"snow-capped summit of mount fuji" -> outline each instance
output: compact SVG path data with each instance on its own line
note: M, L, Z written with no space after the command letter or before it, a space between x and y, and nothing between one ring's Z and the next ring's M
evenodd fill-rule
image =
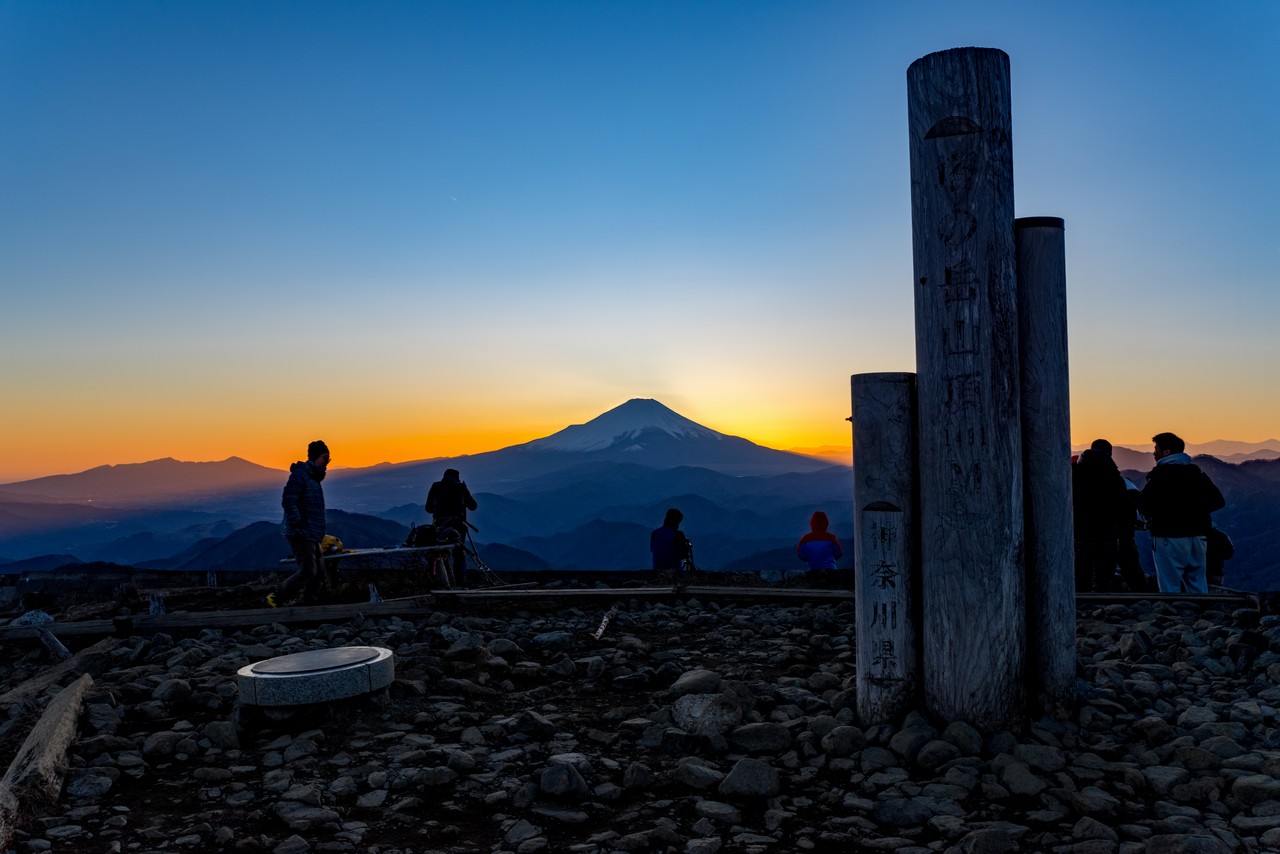
M728 437L680 415L656 400L636 398L620 405L583 424L569 426L549 436L527 443L524 447L531 450L586 452L622 447L642 441L647 433L654 432L681 439L721 440Z

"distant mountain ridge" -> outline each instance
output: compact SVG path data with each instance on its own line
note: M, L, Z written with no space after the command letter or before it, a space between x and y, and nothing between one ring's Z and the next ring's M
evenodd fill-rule
M666 496L699 494L736 504L739 493L750 492L762 507L779 506L760 479L779 477L780 491L792 490L808 475L834 471L843 485L849 471L820 460L769 448L707 428L650 399L632 399L581 425L572 425L542 439L480 454L330 471L324 485L328 507L410 523L426 521L422 506L429 486L449 467L460 469L474 491L487 496L476 519L486 527L487 544L511 543L520 537L557 536L591 523L599 512L626 505L644 517L626 520L646 527L657 523L647 517ZM285 473L234 457L217 463L185 463L170 459L97 468L74 475L59 475L0 487L0 552L14 559L49 553L122 563L172 563L182 552L258 520L277 521ZM646 551L627 551L646 562Z
M1200 444L1187 443L1186 452L1192 456L1211 456L1227 462L1237 463L1260 459L1264 460L1280 458L1280 439L1253 443L1230 440L1217 440ZM1150 444L1135 448L1128 445L1116 444L1112 454L1120 467L1148 471L1154 466ZM1086 443L1072 446L1073 453L1079 453L1090 445Z
M13 496L73 502L92 502L111 505L134 504L140 501L154 505L265 486L281 482L286 473L233 456L218 462L188 462L167 458L141 463L99 466L79 473L49 476L0 486L0 492Z

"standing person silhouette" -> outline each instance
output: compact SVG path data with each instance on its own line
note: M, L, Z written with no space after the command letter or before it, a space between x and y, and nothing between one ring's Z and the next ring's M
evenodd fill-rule
M465 483L461 481L459 470L451 468L445 471L441 480L433 483L429 490L425 505L426 512L432 515L433 525L440 530L452 530L458 533L458 543L454 550L452 559L455 575L460 586L466 587L468 581L465 549L464 545L467 534L467 510L476 510L478 505Z
M1140 510L1148 520L1160 592L1207 593L1207 538L1212 527L1211 513L1225 506L1225 499L1216 485L1186 454L1184 441L1175 434L1165 432L1153 436L1156 465L1149 474L1139 500Z
M293 597L299 588L303 589L302 604L312 604L317 600L322 576L322 559L321 544L326 532L325 503L321 485L331 459L326 443L317 439L308 445L307 460L295 462L290 468L290 474L282 495L283 519L282 532L289 543L299 568L266 597L266 603L273 608Z
M1083 451L1071 466L1076 592L1111 592L1115 587L1123 525L1127 525L1129 538L1132 539L1133 519L1124 481L1113 458L1113 446L1107 439L1096 439L1087 450Z

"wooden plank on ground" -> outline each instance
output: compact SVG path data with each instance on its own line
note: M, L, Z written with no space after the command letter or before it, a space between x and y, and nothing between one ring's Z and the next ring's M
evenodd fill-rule
M127 633L188 632L205 628L226 629L249 628L271 623L294 625L347 621L356 616L416 618L429 615L446 605L551 602L609 603L624 599L665 602L679 597L723 601L742 601L783 604L806 602L853 602L855 597L852 590L754 587L690 586L678 593L671 586L597 589L516 589L504 588L434 591L430 594L372 602L215 611L177 612L160 615L135 615L122 628L111 619L51 624L43 627L58 637L88 637L110 635L123 628ZM1256 607L1256 597L1242 593L1224 593L1201 595L1142 593L1077 594L1077 605L1129 604L1141 601L1191 602L1206 607ZM0 642L38 637L36 627L0 626Z
M428 614L432 612L430 595L372 603L342 603L308 606L293 606L217 611L179 611L158 615L133 615L124 625L130 631L141 634L168 631L188 631L206 628L242 628L277 622L284 624L313 622L346 621L357 613L369 616L403 616L411 614ZM49 624L43 627L59 637L89 636L115 633L118 624L113 620L90 620L79 622ZM36 637L36 630L31 627L0 626L0 641Z
M109 620L96 619L61 623L51 623L39 628L46 629L53 635L60 638L83 636L98 636L111 634L113 630L113 622ZM39 629L31 626L13 626L0 626L0 642L21 639L35 639L39 637Z
M61 791L63 775L67 767L66 754L75 737L84 697L93 684L92 675L84 674L54 697L21 746L0 783L0 850L7 850L14 829L23 816L35 806L55 803Z
M1131 593L1113 592L1111 593L1076 593L1076 602L1081 605L1130 604L1143 601L1162 602L1185 602L1204 607L1228 605L1238 608L1256 607L1258 601L1254 595L1246 593L1211 593L1207 594L1165 593Z
M16 704L34 699L50 687L57 684L69 673L100 673L107 665L110 653L122 643L119 639L107 638L79 652L71 658L52 667L0 695L0 709L4 709Z
M436 591L434 595L443 601L478 602L553 600L566 601L613 601L621 599L663 600L675 597L723 600L757 600L776 603L811 601L853 601L853 591L791 588L786 589L747 587L690 586L678 592L671 586L597 589L577 589L499 590L479 589Z

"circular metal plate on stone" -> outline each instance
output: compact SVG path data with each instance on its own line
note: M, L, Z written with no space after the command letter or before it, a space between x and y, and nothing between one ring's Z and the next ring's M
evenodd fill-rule
M371 693L388 687L394 680L394 655L391 650L378 647L359 646L307 651L283 656L246 665L236 671L239 700L242 704L263 707L294 706L334 701Z
M371 647L344 647L332 649L307 651L273 658L253 665L252 672L256 674L295 675L320 672L337 668L346 667L372 661L378 657L380 651Z

